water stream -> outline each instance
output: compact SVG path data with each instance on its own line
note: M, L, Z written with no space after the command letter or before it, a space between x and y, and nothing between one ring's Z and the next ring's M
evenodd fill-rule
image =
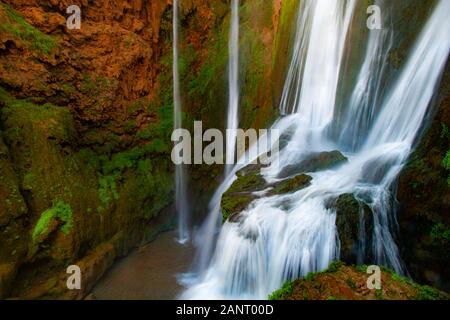
M333 259L339 259L340 241L336 226L336 209L328 204L342 194L349 193L367 204L373 212L373 230L371 248L360 248L374 252L372 262L388 266L400 273L405 273L395 240L396 217L392 187L410 152L423 124L450 50L450 21L446 16L450 10L450 1L440 0L428 20L397 77L389 79L387 92L381 93L380 83L385 71L386 58L391 46L392 36L389 30L374 30L367 39L366 54L348 103L342 111L345 117L337 117L337 96L340 81L346 80L342 75L342 63L350 27L355 14L356 0L305 0L300 3L293 54L280 106L282 116L272 125L290 138L272 166L260 170L267 182L279 181L282 169L299 163L313 152L341 150L350 161L340 166L310 173L313 179L310 186L295 193L262 197L252 202L242 213L239 223L227 222L221 227L220 199L236 178L235 173L244 165L235 165L210 202L210 213L203 225L196 243L200 251L195 274L190 274L184 282L187 288L180 297L191 299L264 299L285 281L303 276L310 272L325 269Z
M189 204L187 199L186 170L184 165L176 165L175 173L176 185L176 207L178 218L178 239L180 243L186 243L189 239ZM178 50L179 28L179 0L174 0L173 5L173 87L174 109L174 129L178 129L182 128L182 109L180 91L179 69L178 64L179 54Z
M227 135L226 142L227 149L226 158L226 168L225 173L227 176L235 163L236 151L236 136L235 131L238 127L239 95L239 37L239 0L231 0L231 24L229 40L229 63L228 70L229 92L229 99L227 117L227 129L231 129Z

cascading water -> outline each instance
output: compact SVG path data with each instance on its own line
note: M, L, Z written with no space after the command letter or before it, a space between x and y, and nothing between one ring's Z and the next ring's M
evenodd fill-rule
M333 125L338 129L338 137L340 144L348 147L348 149L353 151L361 147L367 137L368 133L384 94L383 80L383 74L387 73L389 57L389 53L392 47L394 35L393 28L386 28L379 30L372 30L369 34L368 43L364 60L359 72L354 90L348 103L347 111L344 118L345 123L341 123L338 119ZM383 4L383 0L376 3ZM388 12L383 13L387 16Z
M220 198L236 178L235 173L245 165L236 165L214 196L210 205L211 212L203 227L210 238L205 238L203 270L181 297L190 299L267 298L267 294L280 287L285 280L297 278L310 272L325 269L331 261L339 257L340 244L336 226L336 209L329 206L330 201L345 193L353 194L372 208L373 218L372 250L374 263L390 266L400 273L404 272L394 239L396 224L390 189L411 151L414 141L419 133L450 50L450 20L445 18L450 10L450 1L440 0L419 37L399 75L388 81L386 94L372 93L379 88L383 70L380 65L390 48L390 35L379 31L378 35L368 36L367 53L346 111L349 118L353 115L361 123L352 127L349 134L330 135L329 127L341 126L337 132L345 132L349 121L336 121L336 96L341 69L341 64L347 36L357 1L305 0L301 2L293 55L280 108L282 113L291 115L280 118L273 127L288 135L287 145L277 154L278 159L269 167L261 169L261 173L268 182L278 181L281 173L287 166L298 163L312 152L349 149L353 152L346 155L350 161L340 166L310 173L313 179L310 186L291 194L264 196L252 202L242 213L238 223L226 222L220 231L215 249L211 243L220 219ZM361 90L371 90L372 98L365 100L361 95ZM354 142L353 137L361 134L365 139ZM359 115L366 112L372 114L367 119ZM365 73L376 72L374 77Z
M229 41L229 65L228 69L229 91L229 97L227 125L227 129L231 129L227 135L226 147L227 147L226 159L227 167L226 165L225 175L228 175L235 162L236 150L236 129L238 129L238 119L239 97L238 71L239 67L239 0L232 0L231 5L231 25Z
M181 244L187 242L189 238L189 208L186 193L186 171L183 165L176 165L175 173L176 181L176 207L178 218L178 240ZM182 128L182 111L180 91L180 87L178 63L179 54L178 53L178 16L179 4L178 0L174 0L173 5L173 89L174 111L174 129L178 129Z

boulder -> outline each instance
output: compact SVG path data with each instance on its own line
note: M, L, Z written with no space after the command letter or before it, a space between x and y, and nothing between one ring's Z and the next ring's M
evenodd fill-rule
M336 225L340 242L340 259L349 264L363 263L371 261L372 252L371 248L373 228L373 215L371 210L368 205L359 200L352 194L343 194L337 198L335 205L336 211ZM361 227L362 228L366 239L361 239L360 232Z
M238 222L239 220L239 214L249 206L249 204L261 196L254 193L256 192L268 189L266 196L271 196L295 192L310 185L312 179L310 176L303 174L272 184L268 184L262 176L260 172L262 165L249 165L237 172L237 176L238 178L226 192L222 196L221 206L223 221Z
M312 153L300 162L296 164L286 166L280 173L278 177L281 178L285 178L300 173L315 172L331 168L344 163L349 160L339 151L335 150L335 151L315 153Z

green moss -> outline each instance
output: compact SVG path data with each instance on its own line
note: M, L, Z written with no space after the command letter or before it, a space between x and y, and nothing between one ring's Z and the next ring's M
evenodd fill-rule
M222 74L226 69L228 58L228 35L222 30L228 30L229 21L225 21L224 25L220 28L215 28L215 35L211 44L210 52L207 58L203 63L198 73L189 79L188 88L189 95L200 96L211 94L211 88L216 80L218 74Z
M38 241L40 237L45 235L48 231L49 226L52 221L56 219L60 221L62 224L60 231L67 235L71 230L73 226L72 210L70 206L64 202L59 200L53 203L53 207L47 210L42 213L33 230L32 235L33 242Z
M130 133L131 133L137 128L137 124L135 120L129 120L125 122L124 125L125 132Z
M114 88L117 84L117 80L99 76L95 77L88 74L84 74L83 79L81 83L80 91L84 94L95 96L103 94L107 92L112 88Z
M446 300L449 298L437 290L428 286L421 286L415 285L419 289L418 293L414 298L414 300Z
M251 192L261 190L266 184L266 182L260 173L253 173L248 175L242 176L242 175L238 177L238 178L229 189L227 192L228 194L239 192L239 193L244 192Z
M31 25L16 11L12 9L9 5L0 2L0 6L6 14L1 16L2 23L0 25L0 31L8 33L22 40L27 45L29 49L34 50L46 55L50 54L57 44L56 40L37 29Z
M330 273L335 273L339 271L344 264L342 261L334 261L332 262L331 262L328 268L325 272Z
M270 300L283 300L283 299L293 293L293 282L289 281L283 284L282 288L273 292L268 298Z
M310 185L310 183L312 179L310 176L302 174L291 179L285 180L275 185L273 189L273 193L278 194L282 194L291 193L297 191Z
M432 227L429 235L431 239L431 246L436 254L439 258L441 260L449 262L450 258L450 252L448 248L450 247L450 228L442 223L437 223Z
M223 222L227 221L230 217L234 215L239 213L247 208L248 206L255 198L250 195L224 195L221 204Z
M315 277L320 273L318 272L309 272L305 277L304 279L308 281L313 281Z
M346 279L346 283L351 289L355 290L357 287L356 283L355 282L352 278L348 278Z
M385 267L381 267L383 271L391 275L391 279L394 281L400 282L411 286L415 288L417 292L416 296L412 297L412 300L447 300L449 297L444 294L436 289L430 287L425 285L420 285L416 283L410 279L406 277L399 275L392 270Z
M101 204L97 209L99 213L103 212L115 199L116 202L119 198L119 194L117 190L115 177L111 175L109 176L99 176L99 189L98 191Z
M439 223L434 226L433 227L430 234L431 238L436 241L441 241L450 242L450 228L447 228L444 224L440 223Z
M409 284L413 284L413 282L409 279L403 276L399 275L393 271L389 269L383 268L382 267L383 271L384 271L391 274L391 279L395 281L404 283Z
M382 290L380 289L376 289L375 292L375 296L377 300L384 300L383 293L382 295Z
M23 183L25 189L27 190L31 189L31 185L32 186L35 179L35 178L32 172L30 171L24 176Z
M450 150L448 150L445 157L444 158L442 163L444 167L446 170L450 170ZM450 187L450 173L447 180L448 180L448 184Z
M443 139L448 138L446 139L450 139L450 131L447 125L448 124L442 123L441 124L442 129L440 137Z
M368 267L367 265L356 265L355 268L358 272L363 273L367 273Z

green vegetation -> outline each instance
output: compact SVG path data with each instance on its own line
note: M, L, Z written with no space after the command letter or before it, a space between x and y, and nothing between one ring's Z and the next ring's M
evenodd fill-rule
M368 277L365 266L347 266L339 261L330 264L327 270L320 272L312 272L302 279L286 282L281 289L277 290L268 297L273 300L295 299L294 300L310 299L331 300L342 299L361 300L404 300L408 299L413 300L444 300L449 298L446 294L427 286L423 286L415 283L411 280L401 276L389 269L382 267L382 285L381 289L373 290L367 290L366 285Z
M270 295L269 296L269 300L282 300L288 297L293 292L294 286L294 281L289 281L283 284L281 289L277 290ZM341 269L344 264L340 261L333 261L325 271L319 272L311 272L307 274L304 278L305 281L313 281L318 275L325 274L332 274L337 272ZM307 292L303 290L303 299L308 300ZM330 300L335 300L334 298Z
M383 271L391 275L391 279L397 282L403 283L411 286L417 290L416 296L412 297L412 300L445 300L449 298L436 289L430 287L426 285L419 285L409 278L399 275L394 271L386 267L382 267Z
M310 185L311 180L312 182L312 177L309 176L304 174L301 174L291 179L285 180L275 185L273 189L273 193L278 194L283 194L295 192Z
M239 213L247 208L248 206L255 198L250 195L247 194L243 195L230 195L224 196L221 203L222 215L222 221L223 223L229 219L232 216Z
M442 123L441 124L442 129L440 137L441 139L450 140L450 131L447 125L448 124ZM448 171L450 171L450 149L449 149L444 157L443 161L442 162L443 167ZM450 185L450 172L447 179L447 180L449 187Z
M428 286L422 286L415 284L415 286L419 291L415 298L413 299L418 300L445 300L449 298L445 296L442 293L435 289Z
M358 287L357 286L355 282L352 278L347 278L346 281L347 285L352 289L354 290Z
M328 273L335 273L341 270L341 269L344 264L342 261L335 261L331 262L327 270L323 272Z
M56 47L57 41L50 36L48 36L29 24L22 16L8 5L0 2L0 9L7 14L0 13L1 15L0 31L8 33L22 40L26 44L29 49L34 50L46 55L50 54L52 50Z
M430 232L431 244L432 247L436 252L440 259L446 261L450 260L450 252L448 249L450 246L450 228L442 223L437 223L432 227Z
M99 189L98 191L101 204L97 209L98 212L103 212L108 205L114 200L119 200L119 194L117 191L115 177L111 175L109 176L100 176L99 179Z
M375 292L375 296L377 300L384 300L383 294L381 289L376 289Z
M367 273L368 267L367 265L356 265L355 268L358 272L365 273Z
M442 162L445 169L450 171L450 150L448 150L446 155ZM450 187L450 174L449 172L448 180L448 184Z
M282 300L293 292L293 283L292 281L288 281L284 283L281 289L275 291L267 298L270 300Z
M440 223L438 223L433 227L430 235L433 240L439 241L443 241L450 242L450 228L447 228L444 224Z
M42 213L33 230L32 235L33 242L39 241L42 236L48 235L50 225L55 219L59 221L62 225L60 229L63 233L67 235L69 233L73 226L72 210L70 206L64 202L60 200L54 202L53 207L47 210Z
M99 76L95 77L88 74L84 74L80 89L81 93L89 95L96 96L108 93L109 90L117 85L117 80Z

